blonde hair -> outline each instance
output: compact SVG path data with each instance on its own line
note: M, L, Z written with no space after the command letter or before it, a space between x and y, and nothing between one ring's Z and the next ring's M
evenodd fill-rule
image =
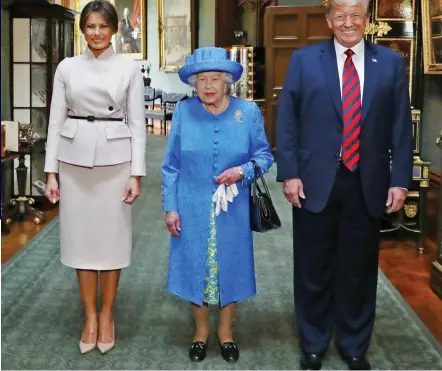
M327 14L327 17L334 7L341 6L350 6L363 5L365 9L367 14L369 13L368 6L369 8L369 0L328 0L327 5L326 16Z

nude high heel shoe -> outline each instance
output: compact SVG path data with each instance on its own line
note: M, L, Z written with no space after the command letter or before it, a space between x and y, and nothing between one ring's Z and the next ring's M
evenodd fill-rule
M97 341L97 347L100 351L103 354L113 349L115 345L115 325L113 321L112 326L112 330L113 338L112 342L106 343L102 343Z
M89 352L93 350L97 345L98 334L98 330L97 328L97 333L95 338L95 342L91 343L85 343L80 340L79 346L81 354L84 354ZM83 334L82 333L82 337L81 340L83 338Z
M81 354L83 354L87 353L91 351L97 346L97 342L93 343L85 343L81 341L80 340L79 346Z
M97 346L98 334L98 320L97 322L97 328L95 336L95 341L92 343L85 343L82 341L83 337L83 332L79 344L79 346L81 354L83 354L87 353L91 351Z

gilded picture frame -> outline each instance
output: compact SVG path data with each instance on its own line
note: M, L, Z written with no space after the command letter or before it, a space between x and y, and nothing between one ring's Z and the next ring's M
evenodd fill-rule
M375 5L376 6L375 13L375 21L409 21L414 22L414 16L415 12L416 0L376 0Z
M158 8L158 24L159 46L159 71L166 72L177 72L181 66L185 64L185 57L191 54L196 47L196 6L197 0L157 0Z
M406 61L409 83L409 93L411 99L413 84L413 76L415 60L415 40L412 38L376 38L375 36L374 43L382 45L391 48L402 55Z
M118 30L111 39L113 50L118 54L124 54L136 60L147 60L147 14L146 10L147 4L147 0L108 0L113 4L117 11L119 20ZM86 42L79 26L79 21L80 15L76 15L74 34L75 42L75 55L81 54L86 46ZM80 13L84 7L90 0L74 0L74 10Z
M442 3L438 0L422 0L421 8L422 10L422 30L424 70L424 74L442 74Z

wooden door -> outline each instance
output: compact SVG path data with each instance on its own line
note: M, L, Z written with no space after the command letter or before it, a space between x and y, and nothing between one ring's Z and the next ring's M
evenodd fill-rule
M215 7L215 46L220 47L229 47L239 42L236 40L234 34L234 30L239 30L237 22L235 15L237 11L237 0L216 0Z
M286 71L291 57L294 51L301 47L330 38L332 34L326 22L325 15L325 7L320 6L298 7L284 7L267 7L264 19L264 40L266 52L266 62L265 73L266 77L265 86L265 129L270 145L274 149L275 145L277 102L279 96L286 76Z

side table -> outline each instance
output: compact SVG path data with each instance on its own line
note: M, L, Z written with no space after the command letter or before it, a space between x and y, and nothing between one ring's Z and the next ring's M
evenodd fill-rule
M26 192L27 172L28 168L25 163L25 155L30 153L32 149L32 146L24 144L22 144L20 152L18 154L18 158L19 164L16 170L17 181L18 191L18 196L10 200L10 204L14 207L13 217L11 218L19 221L23 221L26 214L30 214L35 224L41 224L44 220L44 212L33 207L35 203L34 198L26 196Z
M1 222L2 234L9 234L10 230L9 226L12 222L12 218L9 212L4 212L3 209L3 202L5 198L5 189L6 189L5 185L3 181L6 178L3 176L4 164L11 162L15 159L19 158L19 153L12 152L8 152L5 157L1 158L2 170L2 185L1 208Z

